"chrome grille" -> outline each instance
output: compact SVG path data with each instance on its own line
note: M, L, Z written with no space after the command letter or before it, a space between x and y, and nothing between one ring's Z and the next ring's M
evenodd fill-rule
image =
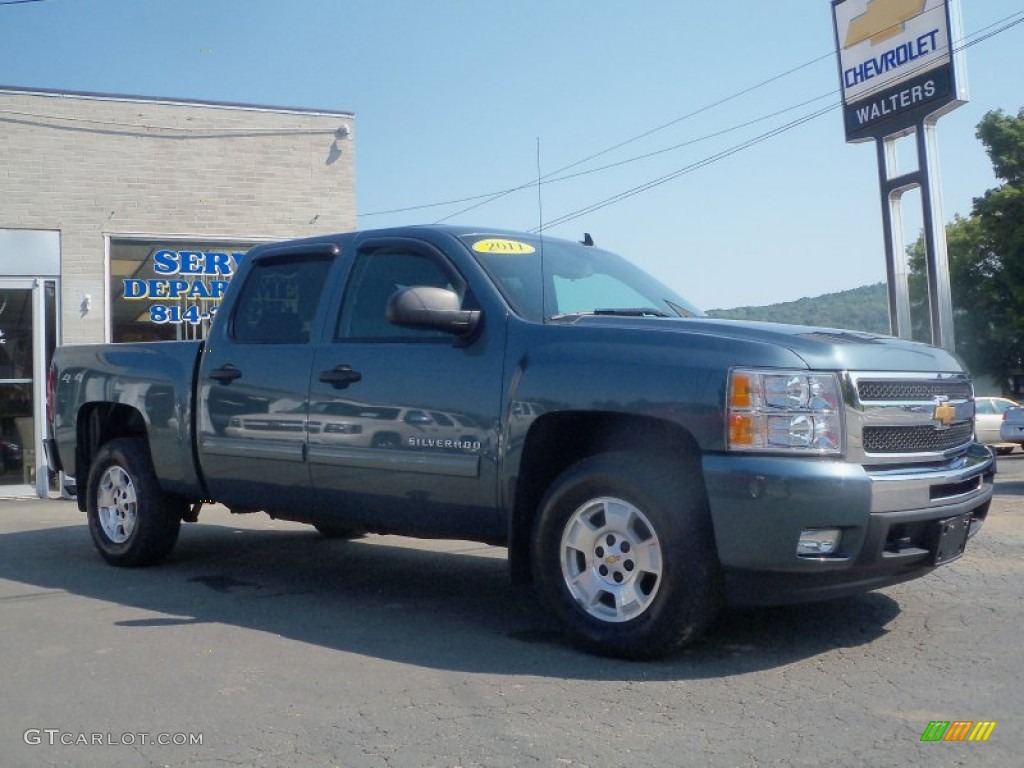
M973 422L962 422L953 424L949 429L940 429L934 426L926 425L903 427L865 427L863 431L864 450L869 453L889 454L894 453L903 454L925 452L940 452L958 447L969 441L973 434Z
M848 390L846 417L849 459L867 465L903 464L941 460L970 444L974 435L974 414L973 387L967 374L927 373L850 372L846 374Z
M937 397L945 397L951 400L963 400L970 399L972 394L971 384L967 382L935 380L931 381L897 381L866 380L858 382L859 397L862 402L883 401L930 401Z

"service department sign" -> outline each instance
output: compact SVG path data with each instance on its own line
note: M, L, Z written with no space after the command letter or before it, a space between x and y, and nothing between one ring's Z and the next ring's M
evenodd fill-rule
M958 92L957 76L962 56L955 53L950 41L959 39L959 0L833 0L833 15L843 100L847 142L892 135L913 127L925 117L954 108L967 101L965 86Z

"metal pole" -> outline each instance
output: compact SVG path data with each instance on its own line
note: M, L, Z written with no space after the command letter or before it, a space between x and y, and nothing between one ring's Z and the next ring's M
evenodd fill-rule
M932 339L932 343L951 352L955 352L955 341L948 257L945 228L941 202L941 190L937 152L936 124L934 120L922 122L917 129L918 162L922 177L921 187Z
M42 280L35 278L32 284L32 349L33 353L32 378L33 427L32 444L31 448L34 458L35 480L35 491L40 498L46 498L49 490L47 463L42 450L42 442L46 432L46 395L47 389L46 332L45 292Z
M896 136L876 139L878 169L885 247L888 297L891 335L906 339L912 339L908 277L904 250L901 199L903 192L917 184L909 183L893 184L897 171Z

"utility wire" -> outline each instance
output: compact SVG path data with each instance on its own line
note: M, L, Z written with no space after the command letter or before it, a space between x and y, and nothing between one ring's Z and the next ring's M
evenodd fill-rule
M557 182L616 167L699 142L755 123L838 93L838 89L821 96L721 131L667 148L567 176L561 176L564 172L695 116L747 94L836 55L831 51L706 105L684 115L546 174L540 179L535 178L522 184L496 191L431 203L408 206L359 214L360 218L430 209L471 202L476 204L446 216L434 223L440 223L537 184ZM1024 11L1019 11L983 27L967 36L965 40L976 38L956 50L961 50L996 35L1024 21ZM1015 18L1019 18L987 35L979 36L983 33Z
M781 73L692 111L682 116L632 137L551 172L548 176L559 174L635 142L743 96L815 64L833 54L829 53ZM531 181L519 186L495 194L489 199L449 215L435 222L439 223L463 214L504 197L535 182Z
M546 174L540 179L541 183L553 183L571 179L638 161L714 138L778 116L823 99L834 96L839 90L833 90L813 98L723 129L667 147L631 157L609 164L566 175L558 175L600 155L608 153L611 149L600 152ZM366 217L408 212L482 200L486 198L496 199L526 188L536 186L539 180L535 177L529 183L496 191L443 201L364 213L359 216ZM629 141L618 144L616 148L626 145Z
M827 93L735 125L667 147L624 159L613 163L569 174L559 176L555 174L581 164L575 163L536 178L527 185L458 199L361 214L361 216L373 216L406 212L480 200L519 191L527 186L534 187L541 181L546 184L569 180L652 157L695 144L753 125L835 95L837 91L833 90Z
M686 166L578 210L544 223L543 227L548 228L562 224L634 196L650 189L660 186L681 176L692 172L744 150L819 117L838 108L839 104L835 103L794 120L790 122Z
M605 199L563 215L551 221L542 223L543 227L548 228L568 222L644 192L735 154L817 118L839 107L841 103L836 103L805 116L713 155ZM986 40L1024 22L1024 11L1014 15L1020 17L989 33L958 46L951 52L956 53ZM886 90L885 86L879 86L868 92L868 96ZM926 69L931 64L925 64L907 73Z

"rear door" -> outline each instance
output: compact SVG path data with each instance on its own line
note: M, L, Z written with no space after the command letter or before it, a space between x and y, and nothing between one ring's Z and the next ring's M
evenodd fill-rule
M327 323L332 332L315 354L310 393L310 409L316 414L344 414L324 421L319 431L309 435L309 462L319 506L344 520L369 522L388 529L439 536L491 537L497 529L497 441L506 317L499 311L486 312L477 333L466 340L440 331L399 327L388 322L385 309L389 298L402 287L427 286L451 289L460 295L463 308L478 308L472 289L455 265L440 249L416 239L388 239L364 243L355 255L346 287Z
M308 390L313 358L313 336L322 321L322 297L334 273L337 248L323 245L283 251L255 252L237 278L243 282L231 305L223 307L206 343L198 380L198 447L200 461L210 494L216 500L235 508L285 511L308 509L314 498L305 454L308 435Z

